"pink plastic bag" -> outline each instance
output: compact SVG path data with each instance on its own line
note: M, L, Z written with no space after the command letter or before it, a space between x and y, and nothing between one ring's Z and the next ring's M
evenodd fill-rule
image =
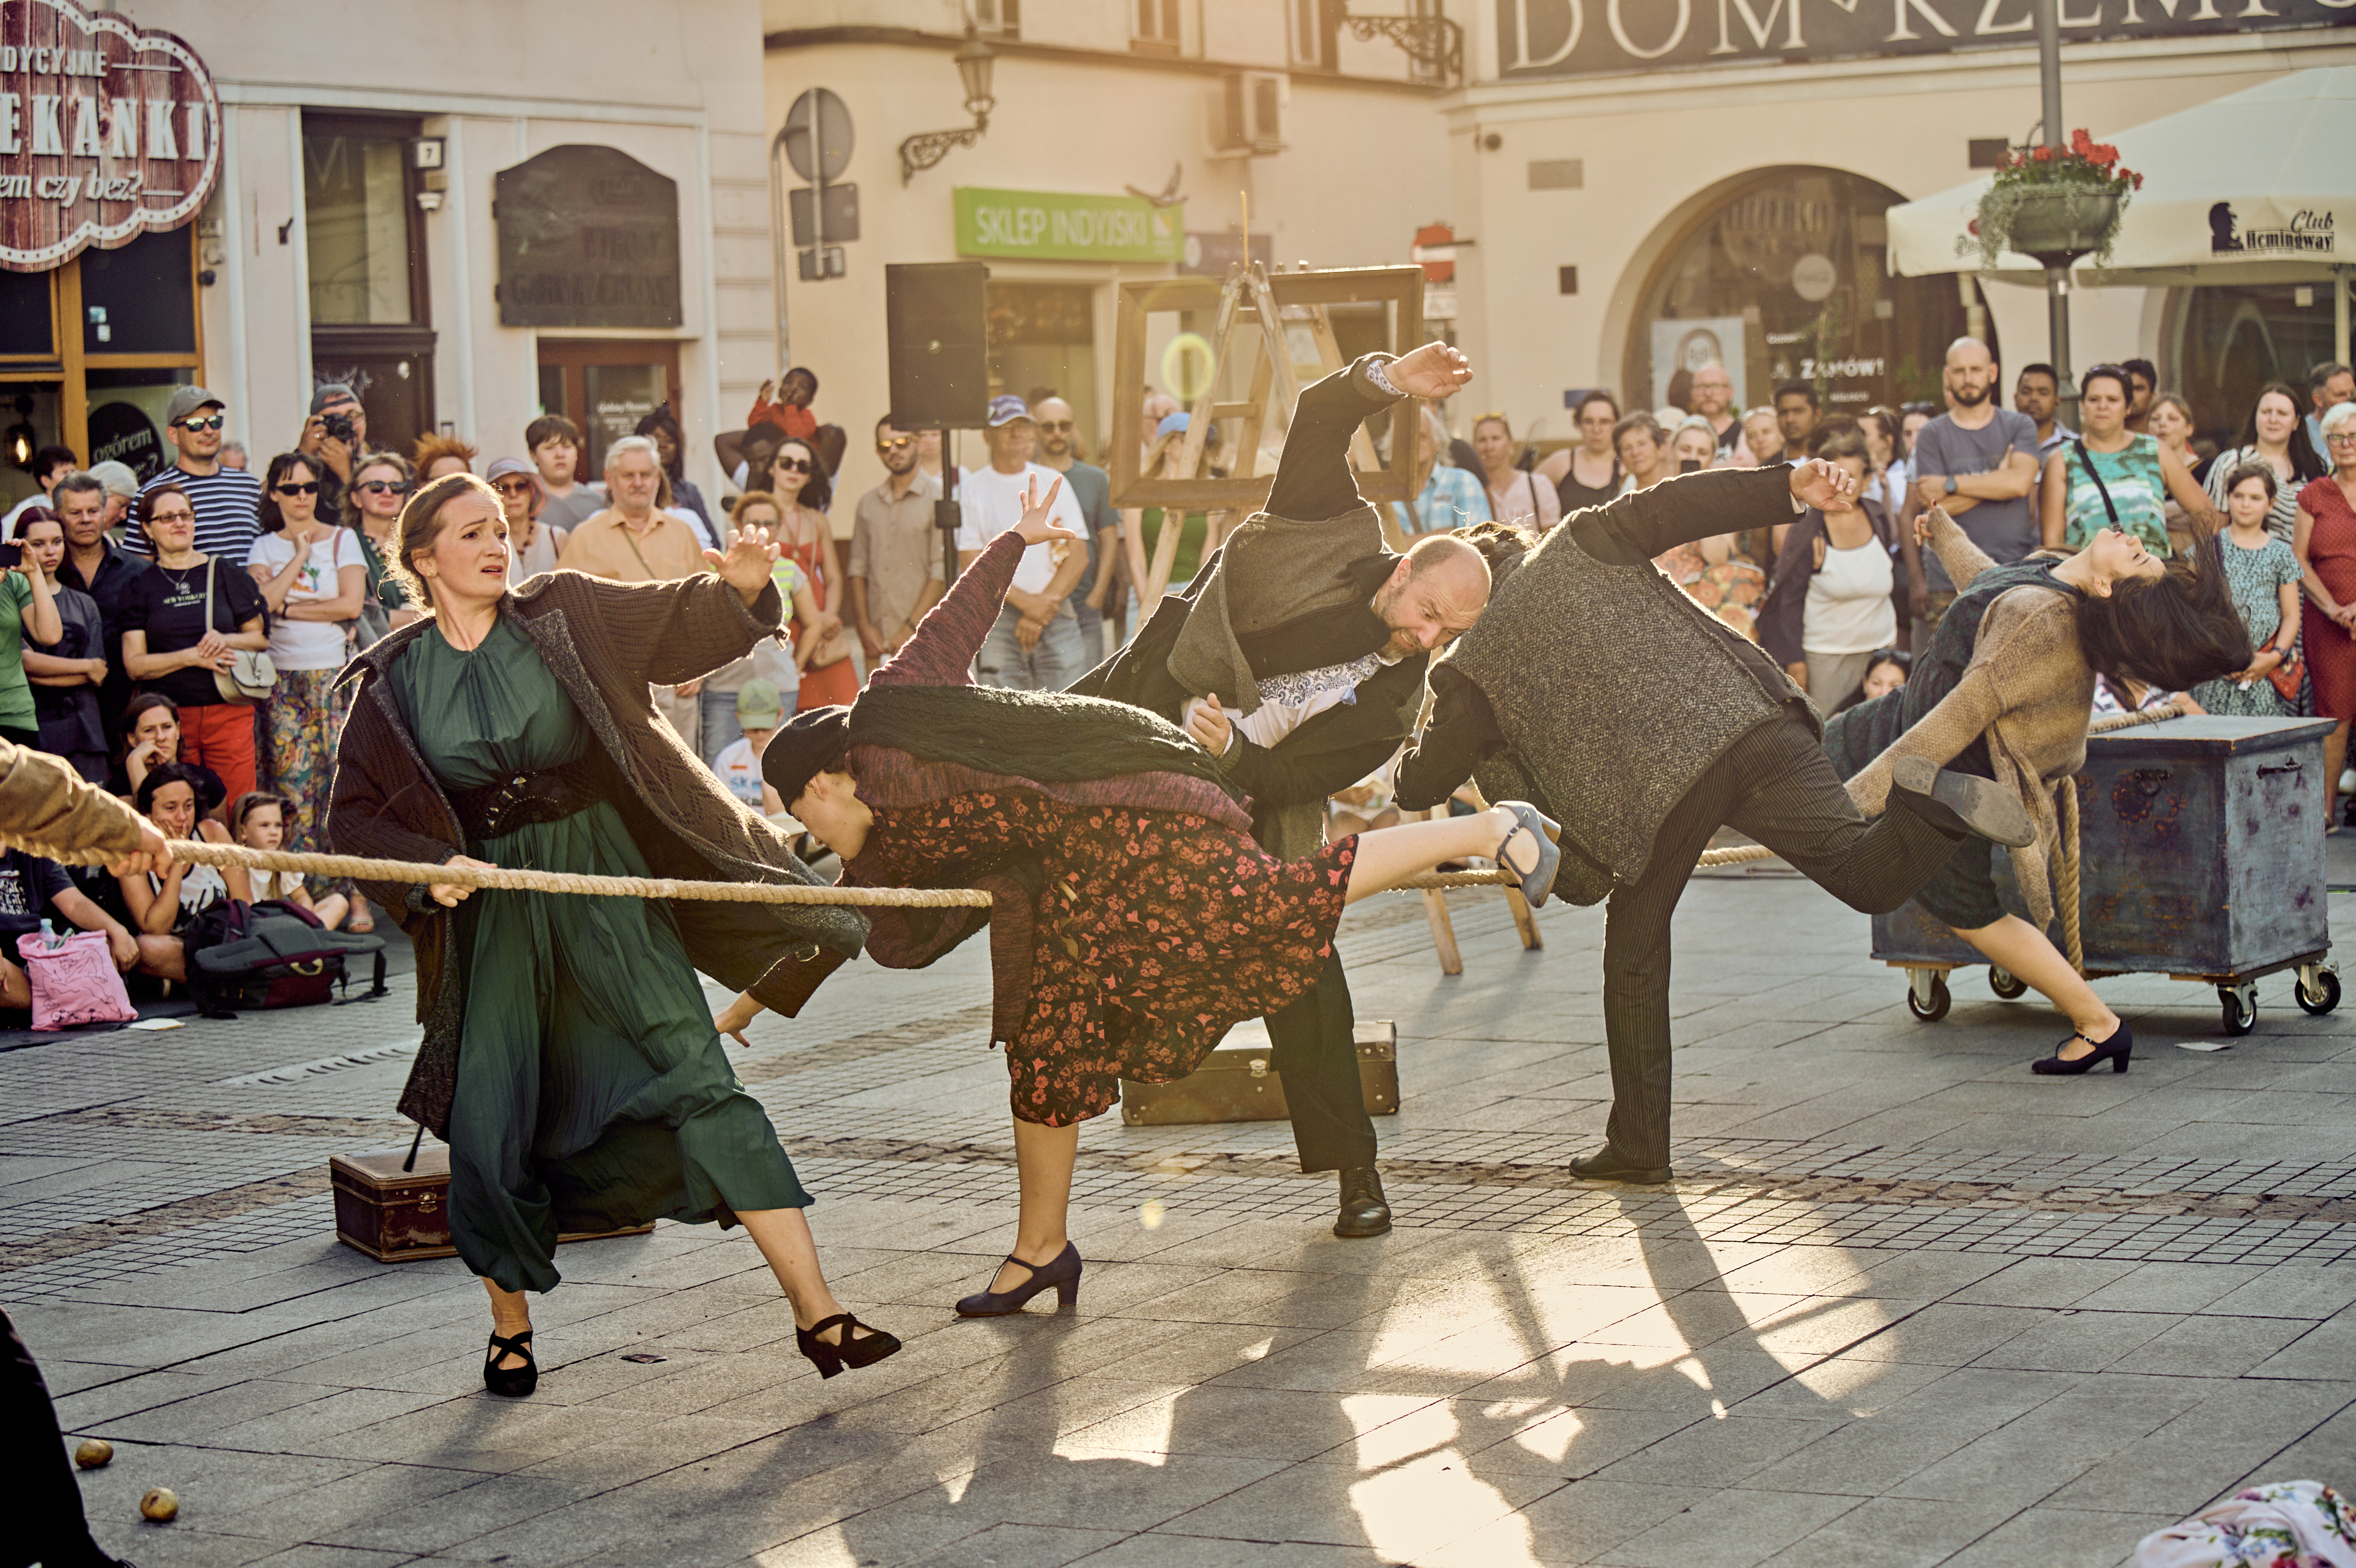
M95 1023L130 1022L138 1016L112 959L108 937L100 932L76 932L53 946L37 931L19 937L16 948L30 978L34 1030L47 1031Z

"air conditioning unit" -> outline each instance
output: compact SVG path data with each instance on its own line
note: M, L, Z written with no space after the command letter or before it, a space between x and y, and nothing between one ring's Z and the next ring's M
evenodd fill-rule
M1240 71L1227 73L1223 79L1214 143L1218 150L1230 156L1258 156L1284 150L1283 118L1290 81L1282 72Z

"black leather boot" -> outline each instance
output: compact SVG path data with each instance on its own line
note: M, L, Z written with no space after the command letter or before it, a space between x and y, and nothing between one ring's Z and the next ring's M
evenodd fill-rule
M1580 1180L1613 1182L1633 1185L1662 1185L1672 1180L1672 1168L1666 1165L1653 1167L1638 1165L1608 1146L1593 1155L1574 1158L1569 1163L1572 1174Z
M1337 1238L1358 1239L1376 1237L1392 1230L1391 1211L1376 1168L1370 1166L1343 1168L1339 1175L1339 1211L1332 1231Z

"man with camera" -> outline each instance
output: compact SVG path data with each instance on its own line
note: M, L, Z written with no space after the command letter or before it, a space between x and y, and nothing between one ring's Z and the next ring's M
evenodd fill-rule
M351 386L341 383L326 383L316 389L297 449L324 466L319 472L321 489L316 516L321 521L337 525L345 522L343 498L357 457L367 451L367 414Z
M177 485L187 496L196 517L195 548L208 555L231 563L243 564L258 533L262 487L259 476L220 463L225 417L224 401L199 386L178 387L167 404L165 436L177 453L174 465L163 468L141 489L141 496L166 483ZM144 557L152 557L155 551L134 516L124 526L123 547Z

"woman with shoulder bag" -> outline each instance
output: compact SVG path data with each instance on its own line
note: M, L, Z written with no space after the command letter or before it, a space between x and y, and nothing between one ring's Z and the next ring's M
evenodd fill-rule
M356 460L346 497L354 504L354 528L366 569L364 601L352 624L355 650L365 650L391 630L417 618L398 582L389 575L387 564L392 553L392 537L401 508L415 487L414 471L407 458L393 452L374 452Z
M124 668L136 688L170 696L179 712L181 761L209 768L219 776L230 799L253 789L257 780L252 703L268 690L266 607L260 587L245 571L220 564L195 549L196 517L187 497L175 483L149 489L139 499L136 516L154 550L155 568L134 577L124 590L119 621Z
M831 526L825 511L832 499L830 480L813 446L797 438L783 441L770 461L768 492L776 497L784 518L776 536L782 553L795 562L813 583L819 607L834 618L832 629L803 621L796 626L797 661L803 671L798 701L803 708L849 703L861 684L850 654L851 643L842 630L840 618L845 591Z
M284 822L285 850L311 854L325 848L324 819L336 744L347 713L335 683L350 650L347 624L359 615L366 602L366 564L358 532L322 521L316 516L320 476L305 455L290 451L273 459L266 472L260 509L261 533L251 548L247 565L271 609L270 652L277 678L266 705L266 753L258 770L261 785L293 802ZM374 928L364 903L356 907L350 929L363 933ZM323 895L347 891L337 880L323 888Z
M2204 538L2221 526L2213 507L2176 450L2150 435L2127 429L2128 372L2115 365L2097 365L2080 377L2083 435L2059 446L2046 461L2040 497L2040 525L2044 548L2081 551L2106 527L2124 530L2162 561L2173 553L2164 503L2172 497L2188 515L2193 539Z
M1858 485L1858 504L1836 515L1812 509L1788 532L1759 622L1760 641L1825 714L1833 713L1863 685L1877 652L1894 644L1898 628L1891 527L1879 499L1871 494L1869 441L1861 429L1837 430L1817 445L1816 456L1843 468Z

